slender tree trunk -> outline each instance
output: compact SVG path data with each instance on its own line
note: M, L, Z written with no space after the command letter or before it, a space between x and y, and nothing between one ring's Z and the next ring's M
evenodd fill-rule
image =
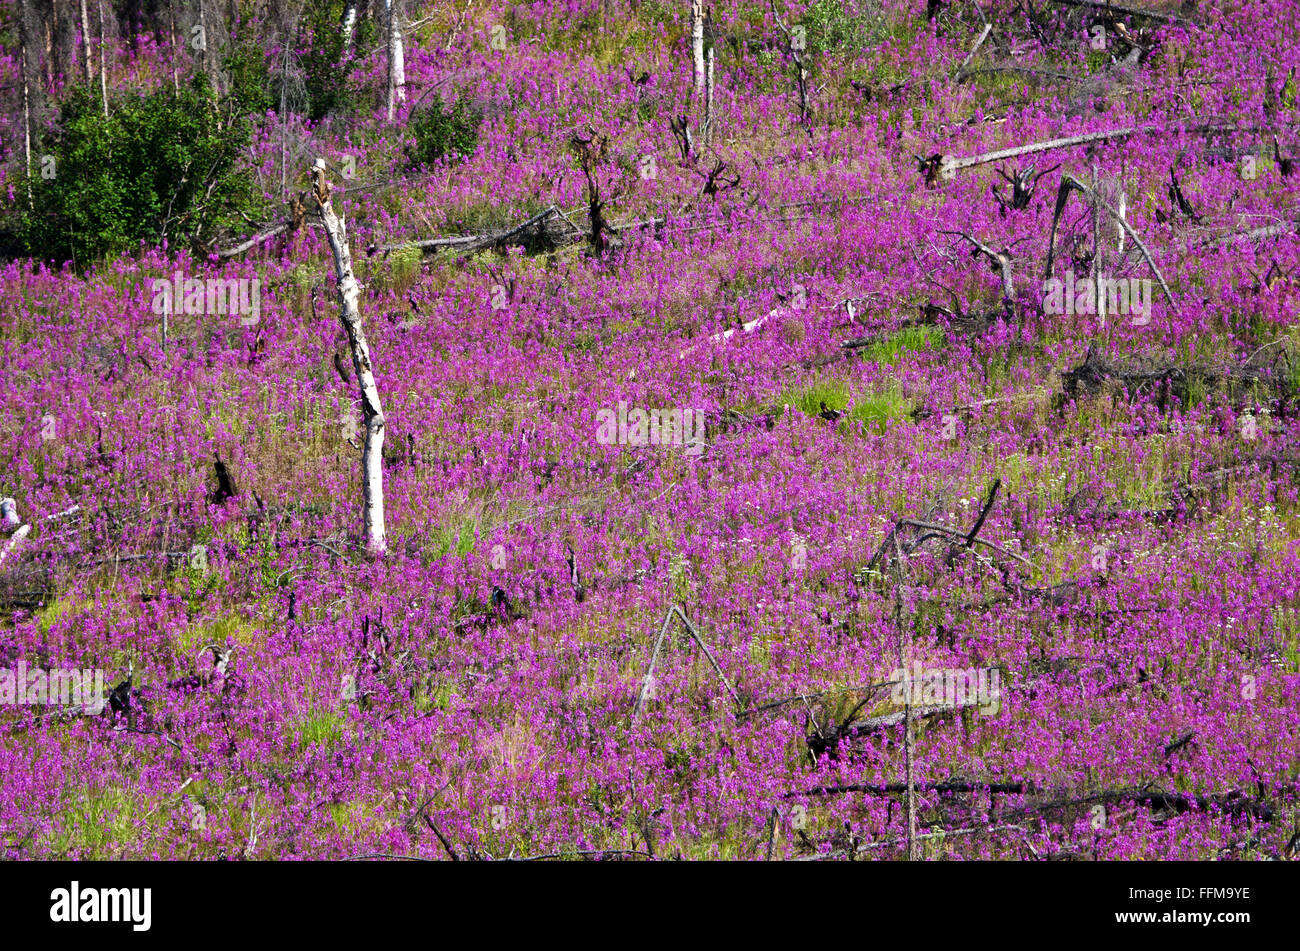
M1094 310L1100 319L1101 325L1105 327L1105 299L1098 286L1098 282L1101 253L1101 249L1099 241L1099 213L1098 202L1094 199L1092 206L1093 255L1090 270L1090 276L1096 303ZM1094 195L1098 195L1099 179L1099 171L1097 166L1094 162L1093 169L1093 187Z
M60 23L58 4L51 0L50 6L51 16L47 29L47 56L45 60L47 75L46 73L45 89L52 89L55 76L63 73L61 60Z
M28 200L30 209L34 205L31 184L31 128L29 83L27 66L28 52L28 31L27 26L28 0L20 0L19 14L20 26L20 66L23 107L23 129L24 151Z
M99 75L102 107L105 119L109 116L107 96L105 55L106 43L103 4L102 0L97 0L99 21Z
M704 117L702 129L702 144L706 146L710 144L713 134L714 68L714 47L711 42L707 45L705 60L704 105ZM708 23L711 27L711 16Z
M90 33L87 0L80 0L80 13L82 40L84 56L85 80L88 87L93 86L93 77L90 48Z
M327 178L324 159L317 159L314 174L314 193L334 259L343 325L348 337L366 425L366 436L362 459L363 478L364 529L369 550L376 554L386 549L382 467L382 449L386 422L374 377L370 355L359 311L359 285L353 273L345 220L334 211L330 196L331 186Z
M277 122L280 128L281 148L281 202L288 202L287 185L287 94L288 42L282 48L282 58L280 83L281 89L280 105L277 117Z
M357 21L357 5L356 0L345 0L340 25L340 29L342 40L342 54L345 59L350 57L352 53L354 29Z
M390 122L394 120L397 106L405 101L404 51L401 30L401 23L396 0L385 0L389 38L389 61L387 118Z
M916 805L913 754L914 750L914 739L911 697L914 683L911 679L912 650L910 618L904 619L903 608L905 597L903 553L896 533L893 538L896 560L895 622L899 632L899 660L904 679L904 754L906 793L905 802L907 826L906 839L906 852L908 861L916 861L919 857L917 833Z
M1121 221L1126 220L1126 193L1121 191L1118 204L1118 217ZM1123 224L1117 223L1118 242L1117 251L1119 254L1123 254L1125 245L1125 234Z
M704 24L703 0L692 0L691 8L692 26L692 42L694 73L694 87L697 93L702 93L705 81Z
M199 51L200 55L200 64L203 72L207 75L207 51L208 39L203 0L197 0L198 12L198 24L200 28L200 35L202 39L202 49Z
M176 61L180 48L177 35L175 5L169 5L172 47L171 54L171 61L174 92L179 93L179 85L178 70Z

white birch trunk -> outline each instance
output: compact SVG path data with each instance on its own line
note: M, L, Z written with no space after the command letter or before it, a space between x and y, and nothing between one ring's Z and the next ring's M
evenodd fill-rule
M1117 252L1121 254L1124 252L1125 242L1125 234L1123 221L1126 221L1126 193L1121 190L1118 203L1118 217L1121 221L1117 222L1118 242Z
M108 119L109 113L107 98L105 52L106 44L103 8L103 0L98 0L99 30L99 76L102 106L104 117Z
M705 80L704 23L703 0L692 0L691 10L692 24L692 41L694 72L694 87L697 92L703 92Z
M80 14L84 56L85 78L88 87L93 85L93 75L91 62L88 8L87 0L80 0Z
M356 0L345 0L340 28L342 41L343 54L345 58L350 57L352 52L353 34L357 17L357 7Z
M27 0L20 0L19 10L20 28L20 68L22 89L24 154L29 208L33 206L33 199L31 183L31 127L29 81L27 67L28 52L27 7Z
M401 26L395 0L384 0L388 16L389 38L389 61L387 118L390 123L394 119L397 106L405 100L404 50L401 31Z
M702 139L703 145L708 146L711 142L713 135L713 127L714 117L713 112L714 90L714 48L710 45L706 52L704 119L702 129Z
M353 273L345 220L334 212L330 197L331 186L326 177L324 159L316 159L314 192L334 259L343 325L348 337L366 425L366 435L362 461L363 483L364 529L369 550L373 553L382 553L386 547L383 488L382 451L386 422L373 374L371 359L359 311L359 285Z

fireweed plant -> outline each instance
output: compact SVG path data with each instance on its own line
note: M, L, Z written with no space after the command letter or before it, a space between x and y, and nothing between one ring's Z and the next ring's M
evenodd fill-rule
M708 141L692 76L689 4L544 0L528 5L407 3L406 101L386 120L387 49L357 46L344 109L311 118L291 84L304 40L252 13L226 26L234 39L261 36L271 91L243 161L268 206L290 209L317 155L326 158L362 288L360 306L387 419L384 467L388 552L370 557L361 538L360 417L326 239L314 214L236 252L292 213L224 233L207 254L160 243L73 269L12 257L0 265L0 488L32 530L0 559L0 661L105 671L112 694L98 716L17 705L0 708L0 854L10 858L343 858L378 853L462 860L598 852L607 858L1265 858L1291 854L1300 777L1300 246L1296 234L1300 46L1295 3L1210 1L1109 20L1076 5L926 5L918 0L713 3L714 92ZM47 119L81 75L78 50L57 82L27 57L36 112L24 120L17 4L5 5L2 193L20 215L42 160ZM109 33L109 91L152 89L211 66L191 47ZM704 449L598 440L599 410L620 405L704 412ZM1151 320L1045 308L1045 284L1068 274L1152 282ZM892 672L996 670L997 704L894 703ZM257 316L155 309L152 287L181 279L261 282ZM475 134L416 166L409 116L472 113ZM961 159L1092 133L1092 140L962 166ZM470 235L483 241L421 248L414 242ZM808 72L801 110L796 53Z

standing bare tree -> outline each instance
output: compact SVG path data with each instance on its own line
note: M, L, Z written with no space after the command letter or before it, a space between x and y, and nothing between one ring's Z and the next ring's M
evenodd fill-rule
M84 56L84 65L85 79L87 86L91 86L93 82L93 76L90 51L90 35L87 0L80 0L80 14L82 41Z
M31 182L31 114L28 66L29 44L28 15L28 0L20 0L19 7L20 65L20 79L22 88L24 157L29 209L32 205L33 201Z
M106 69L106 60L105 51L106 47L105 24L103 5L103 0L97 0L99 20L99 76L102 106L104 117L108 118L109 112L107 98Z
M706 18L707 43L705 54L704 103L704 115L701 130L702 143L706 146L710 144L713 132L714 70L714 51L711 9Z
M401 29L401 22L396 0L385 0L389 41L387 115L388 121L393 121L397 106L405 100L404 50Z
M692 0L691 7L692 29L692 43L694 74L694 88L697 94L703 92L705 81L705 66L704 15L703 0Z
M362 462L363 484L364 525L368 548L373 553L383 552L386 547L382 469L382 449L386 422L374 377L370 355L359 311L359 285L353 273L345 220L334 211L331 201L331 184L327 178L324 158L317 158L314 170L314 194L327 234L334 260L343 325L349 341L356 378L359 386L366 431Z
M357 0L344 0L340 23L340 30L342 41L342 54L345 59L351 57L354 31L357 20Z

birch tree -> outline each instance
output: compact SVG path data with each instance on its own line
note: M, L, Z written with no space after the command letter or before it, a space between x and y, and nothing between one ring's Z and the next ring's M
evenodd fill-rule
M344 57L350 57L352 52L353 34L357 19L357 5L356 0L345 0L341 17L340 28L342 43L342 52Z
M105 25L103 7L103 0L98 0L99 30L99 77L102 106L104 117L108 119L109 113L107 97L105 50L106 46ZM89 55L87 46L87 57Z
M697 93L703 93L705 82L705 68L704 17L703 0L692 0L691 8L692 28L692 42L694 73L694 87Z
M29 208L33 207L33 200L31 182L31 119L30 96L28 70L28 0L20 0L19 7L20 65L20 78L22 90L23 114L23 136L27 194Z
M87 0L80 0L80 15L83 51L84 55L84 65L85 79L87 86L93 85L93 77L90 49L90 33Z
M334 261L343 327L348 337L356 379L359 387L366 433L362 459L364 527L368 548L372 553L382 553L386 547L383 488L382 451L386 422L373 374L371 359L359 311L359 285L353 272L344 218L336 213L331 202L332 185L327 178L324 158L317 158L314 170L314 195L327 235Z
M389 54L387 118L389 122L394 121L397 105L405 101L404 49L402 38L400 17L397 8L396 0L385 0L389 38L388 49Z
M704 117L701 130L703 143L706 147L711 143L713 132L714 74L714 48L712 32L712 19L710 10L707 20L708 40L705 55L704 102Z

